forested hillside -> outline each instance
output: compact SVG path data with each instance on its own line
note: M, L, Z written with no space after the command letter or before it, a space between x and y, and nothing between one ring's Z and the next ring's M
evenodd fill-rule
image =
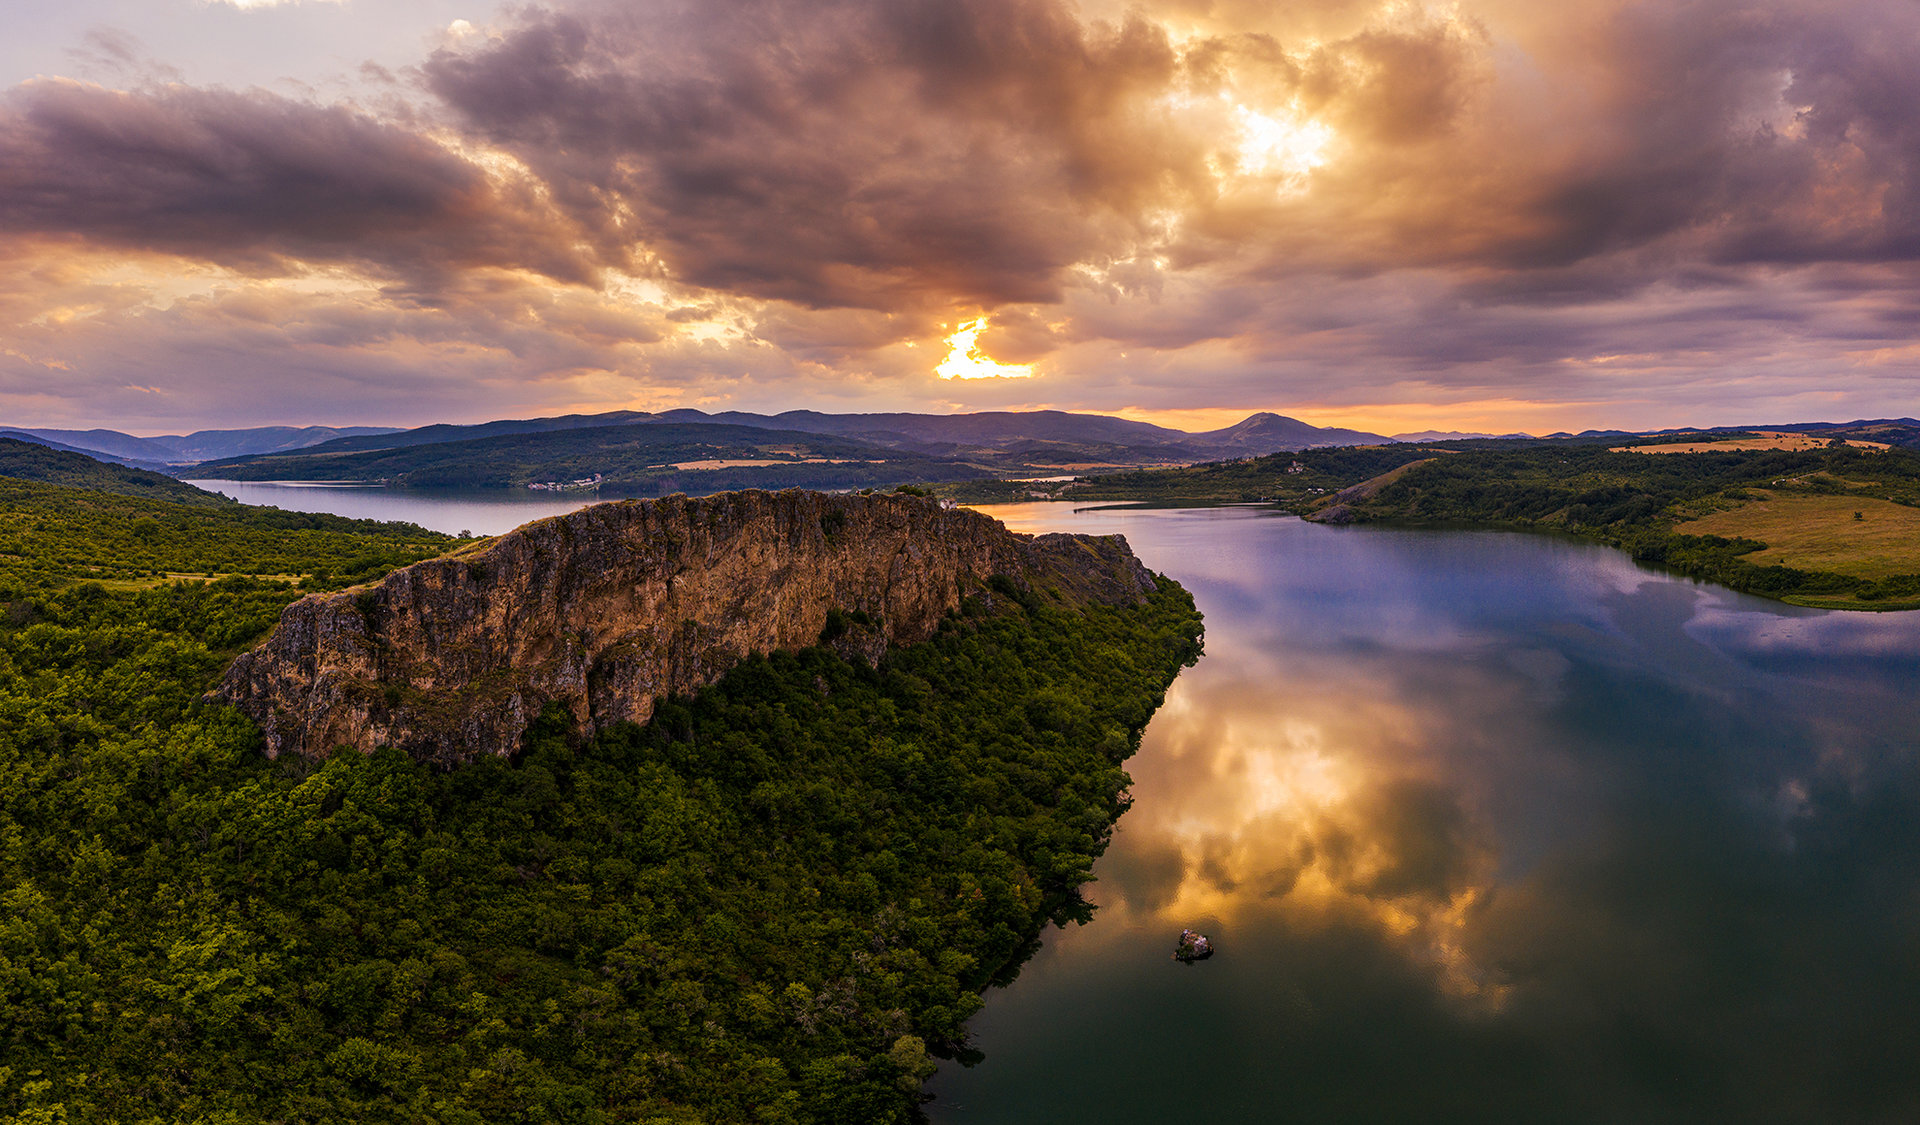
M267 576L300 581L303 589L332 588L366 578L441 552L459 540L415 526L243 506L217 496L218 504L183 504L0 476L0 582L21 593L62 588L87 578L121 590L153 585L173 576Z
M1005 587L979 590L929 643L893 652L877 670L841 661L824 648L748 661L701 695L664 704L653 722L578 742L538 723L521 754L440 773L396 752L268 761L248 720L201 697L233 653L259 636L300 589L281 574L321 587L372 574L448 543L419 529L241 510L231 515L1 480L10 545L0 561L0 1112L34 1122L909 1122L933 1057L966 1054L964 1024L985 988L1015 972L1044 923L1085 917L1077 891L1127 800L1123 763L1176 671L1198 653L1199 619L1186 592L1168 582L1141 608L1076 610ZM226 571L218 581L163 581L165 573Z
M1309 509L1309 517L1334 522L1415 522L1561 530L1623 548L1639 560L1752 593L1811 606L1892 609L1920 606L1920 456L1898 448L1884 451L1839 445L1800 452L1756 449L1661 454L1659 444L1643 443L1623 451L1601 446L1470 450L1420 463L1368 495Z
M202 490L159 473L107 463L78 452L54 449L41 445L9 438L0 438L0 478L35 481L203 507L233 506L233 501L224 496Z
M211 462L194 468L209 479L377 481L408 488L513 488L599 478L597 491L607 496L654 496L680 492L699 494L753 487L846 488L992 475L961 461L893 450L855 440L807 433L722 425L635 424L521 433L349 453L305 452Z
M1436 456L1433 445L1394 444L1307 450L1173 468L1085 474L1069 480L1037 481L969 481L942 483L930 491L968 503L1016 502L1031 499L1068 499L1078 502L1102 501L1173 505L1268 502L1305 503L1411 462Z

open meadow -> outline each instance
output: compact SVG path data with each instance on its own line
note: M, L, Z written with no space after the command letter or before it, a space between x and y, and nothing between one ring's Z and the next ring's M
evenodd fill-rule
M1868 496L1797 495L1754 489L1755 501L1674 526L1675 533L1751 539L1767 544L1765 549L1746 556L1755 565L1778 565L1876 580L1920 571L1920 509Z

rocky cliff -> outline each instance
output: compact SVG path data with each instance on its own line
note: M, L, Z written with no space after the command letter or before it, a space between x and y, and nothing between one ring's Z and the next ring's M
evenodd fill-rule
M1017 535L986 515L906 495L831 496L817 493L748 491L705 497L605 503L528 525L465 553L414 564L366 588L309 596L288 607L265 643L234 661L216 693L262 725L269 754L325 755L341 744L367 751L389 744L442 764L514 751L527 724L551 701L564 705L582 734L621 720L645 721L658 700L712 683L746 655L812 646L828 633L842 652L876 662L887 646L925 641L961 598L996 576L1078 602L1138 603L1154 583L1120 536Z

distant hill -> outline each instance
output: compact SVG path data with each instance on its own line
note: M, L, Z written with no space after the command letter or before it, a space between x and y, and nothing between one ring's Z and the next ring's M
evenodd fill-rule
M715 420L751 425L760 424L874 440L902 440L918 443L944 443L991 448L1019 442L1095 443L1134 448L1163 448L1185 452L1196 450L1194 434L1113 416L1056 411L984 412L947 415L896 413L831 415L810 411L791 411L756 422L756 416L733 413L715 416Z
M1822 437L1872 441L1920 451L1920 421L1912 418L1892 419L1858 420L1841 423L1796 423L1733 427L1718 427L1702 430L1660 431L1664 433L1688 432L1714 435L1758 431L1798 432Z
M1576 434L1561 432L1547 435L1546 441L1571 439L1590 441L1693 435L1710 437L1763 432L1801 433L1824 438L1868 441L1920 451L1920 421L1913 418L1894 418L1830 422L1799 422L1709 427L1676 427L1644 431L1606 430L1589 430Z
M296 450L343 437L396 432L392 428L311 426L307 427L274 426L227 430L203 430L190 434L142 438L109 429L71 430L16 427L9 431L91 454L144 465L179 465L238 456Z
M1427 443L1449 441L1476 440L1522 440L1531 439L1532 435L1522 432L1516 432L1501 434L1474 432L1428 430L1392 435L1392 441L1404 443Z
M321 455L404 448L485 438L636 424L659 420L661 416L644 412L618 411L592 415L573 415L545 418L496 421L471 425L437 424L406 430L381 430L343 436L302 447L303 452ZM697 411L678 412L699 416L697 420L706 421L709 417Z
M163 474L104 462L84 454L11 438L0 437L0 477L71 486L133 497L206 507L230 506L234 502L223 496L202 490Z
M1316 427L1292 418L1267 412L1252 415L1231 427L1191 435L1190 440L1230 453L1259 456L1274 452L1343 446L1389 444L1395 439L1378 434L1347 429Z
M1382 435L1342 429L1324 429L1270 413L1255 414L1232 428L1197 434L1113 416L1056 411L982 412L947 415L908 413L831 414L801 409L772 415L733 411L710 414L692 408L653 413L625 412L497 421L475 425L435 425L408 431L334 439L299 451L305 456L318 457L440 444L486 438L640 425L675 426L702 425L830 436L923 456L967 462L1002 474L1167 465L1307 448L1387 442Z
M309 453L324 454L404 447L497 436L641 424L666 425L722 425L836 436L938 454L974 449L988 450L1019 442L1093 443L1131 449L1164 449L1171 459L1202 453L1185 432L1114 417L1053 411L991 412L951 415L896 413L874 414L830 414L803 410L771 415L734 411L711 414L691 408L654 413L623 411L602 414L499 421L467 426L435 425L397 433L329 441L310 448Z
M116 431L103 429L84 430L38 429L13 427L6 432L17 439L48 443L57 448L72 449L125 462L133 461L149 464L165 464L171 451L163 445Z
M903 413L832 415L809 411L793 411L769 417L735 413L713 415L711 420L831 433L873 441L1000 449L1036 443L1081 444L1128 451L1130 460L1192 460L1328 446L1383 443L1392 440L1381 435L1352 430L1318 427L1273 413L1257 413L1230 427L1198 434L1114 416L1057 411L987 412L947 415ZM659 418L699 412L668 412Z
M76 453L98 461L157 472L165 471L169 466L164 463L117 456L106 452L69 445L28 431L10 430L0 430L0 437L35 445L50 449Z
M1271 412L1256 413L1229 427L1196 433L1113 416L1062 411L996 411L950 414L899 412L836 414L805 410L768 414L677 409L655 413L627 411L494 421L472 425L438 424L404 430L381 427L260 427L143 438L108 429L76 430L13 428L0 434L125 464L198 476L200 465L275 454L335 455L407 448L499 437L641 425L714 425L830 436L932 458L964 462L1005 477L1160 466L1259 456L1276 452L1391 443L1534 440L1524 433L1492 434L1430 430L1392 435L1313 425ZM1603 440L1677 433L1723 434L1757 429L1821 434L1920 449L1920 420L1896 418L1643 431L1601 430L1547 435L1549 439Z
M748 487L852 488L989 477L992 471L970 463L820 434L729 425L645 423L508 434L360 452L301 452L220 461L198 466L195 471L213 479L366 481L412 488L591 488L606 496L649 496L680 492L696 495Z
M904 412L839 414L798 409L773 415L680 409L654 413L631 411L494 421L471 425L438 424L404 430L375 427L260 427L141 439L115 430L18 429L14 436L130 466L168 471L176 475L238 479L391 480L403 478L414 487L498 487L565 479L578 468L564 451L549 464L530 447L505 447L511 466L487 465L456 452L437 457L370 461L337 461L348 456L505 438L634 427L721 427L701 440L736 449L779 444L794 434L859 443L846 461L884 461L904 476L892 483L1042 475L1176 465L1312 448L1383 443L1393 439L1362 431L1316 427L1278 414L1258 413L1231 427L1198 434L1119 417L1061 411L995 411L945 415ZM880 471L803 469L743 473L750 466L729 466L727 479L770 488L786 483L833 487L866 486ZM667 452L653 458L652 467L689 461L761 459L747 456L697 456L674 450L687 434L675 431L650 440ZM638 467L620 460L622 488L651 489L656 485L625 476ZM631 436L608 440L639 454ZM932 476L933 462L949 463L946 471Z

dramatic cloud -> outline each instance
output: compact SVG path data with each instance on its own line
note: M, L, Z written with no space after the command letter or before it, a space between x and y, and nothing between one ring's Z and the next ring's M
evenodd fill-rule
M1065 268L1138 235L1143 207L1160 201L1197 153L1193 142L1151 121L1150 100L1165 91L1177 62L1163 32L1141 20L1089 28L1052 3L1010 0L954 4L765 0L732 6L599 7L580 14L535 13L500 38L471 51L441 50L425 66L431 86L474 130L528 162L613 247L654 247L677 276L693 284L816 306L900 307L930 300L994 304L1056 299Z
M244 287L332 279L303 293L372 292L396 326L388 342L316 363L419 354L493 356L495 306L595 308L595 314L513 313L569 346L513 350L492 380L518 364L525 402L586 409L650 402L771 408L843 402L890 408L1061 406L1134 411L1282 409L1325 421L1379 418L1503 428L1909 413L1920 375L1920 69L1920 9L1902 0L1605 0L1571 9L1501 0L1442 5L1314 0L1300 4L990 0L746 0L728 5L571 0L418 27L417 67L365 66L351 94L187 86L122 32L101 28L73 55L94 73L144 75L129 91L36 78L0 101L0 226L28 258L124 255L142 277L175 272ZM96 339L107 319L68 316L56 286L0 329L0 375L22 355L79 369L118 344ZM440 310L448 336L417 337L409 305ZM943 380L935 372L953 354L978 378ZM165 309L179 281L153 283L145 305ZM174 320L142 316L167 351ZM206 406L179 381L182 410Z
M289 262L350 261L418 281L479 267L526 268L567 283L591 280L593 265L572 247L568 229L541 206L537 186L490 174L472 160L410 130L344 108L306 104L260 92L240 93L173 87L131 94L58 79L33 82L15 91L0 112L0 229L16 235L76 236L94 245L177 254L264 275L291 272Z
M1049 0L970 0L962 3L760 0L721 9L593 7L565 14L541 11L474 50L443 49L425 65L431 87L472 126L534 166L615 245L654 245L690 282L815 304L898 304L925 293L986 304L1056 299L1069 267L1123 264L1149 246L1187 267L1253 244L1271 270L1312 264L1379 271L1438 264L1529 272L1680 242L1652 261L1621 264L1640 276L1671 269L1675 252L1717 263L1910 259L1917 245L1913 169L1920 74L1905 64L1920 41L1920 10L1892 4L1814 12L1734 3L1598 6L1512 40L1481 19L1387 8L1330 41L1289 44L1266 33L1204 34L1181 40L1137 13L1117 23L1084 22Z

